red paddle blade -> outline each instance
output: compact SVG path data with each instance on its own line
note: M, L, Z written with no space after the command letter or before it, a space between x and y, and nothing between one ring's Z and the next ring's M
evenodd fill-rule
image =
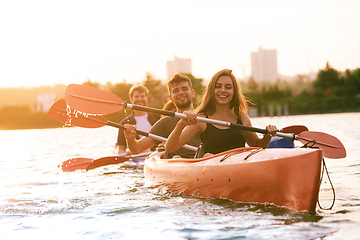
M58 121L69 125L87 128L97 128L102 127L108 123L108 122L104 116L88 116L77 112L68 108L64 99L61 99L54 103L51 107L48 113L48 116L53 119ZM66 110L68 109L69 111Z
M59 100L53 104L50 108L48 112L48 116L53 119L60 122L67 124L69 117L67 114L67 107L66 103L64 99L60 100Z
M84 113L95 114L108 114L113 113L119 111L125 107L125 103L116 95L96 88L84 85L70 84L66 89L65 94L65 98L66 102L71 108L75 109Z
M97 159L93 161L86 167L86 171L100 167L113 164L119 164L125 162L129 160L131 156L121 156L123 157L115 156L108 156L110 157L105 157Z
M323 150L324 157L337 159L338 158L345 158L346 156L346 151L343 145L340 140L333 136L322 132L309 131L305 131L296 136L296 139L304 144L308 144L309 146L313 146L318 147ZM313 140L314 144L311 143Z
M306 126L300 125L292 125L294 126L290 126L282 128L282 132L287 133L294 133L296 135L302 133L300 132L308 131L308 128Z
M73 158L63 162L60 166L63 172L69 172L79 170L86 170L86 169L88 166L93 160L94 159L84 158Z

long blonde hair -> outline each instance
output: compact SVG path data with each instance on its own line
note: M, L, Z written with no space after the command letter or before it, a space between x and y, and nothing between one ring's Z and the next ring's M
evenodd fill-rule
M214 74L209 83L202 98L201 104L198 106L197 111L199 113L203 113L208 115L212 115L216 110L215 103L215 99L214 94L215 86L220 76L228 76L231 78L234 89L234 93L233 98L230 103L230 109L233 109L236 116L239 117L239 111L247 113L249 106L248 108L249 101L243 94L240 86L236 80L235 76L232 74L232 70L224 69Z

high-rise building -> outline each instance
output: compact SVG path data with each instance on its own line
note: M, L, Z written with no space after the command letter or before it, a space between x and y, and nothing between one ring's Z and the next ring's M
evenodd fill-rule
M276 82L279 76L278 72L277 63L277 51L276 49L270 50L262 49L260 46L258 52L253 52L252 51L251 56L252 76L255 81L261 81Z
M40 94L37 94L36 99L35 105L36 110L42 112L48 112L53 103L55 102L56 98L56 94L54 93L44 93Z
M185 59L177 58L176 55L174 61L167 61L167 76L169 80L175 73L180 73L191 74L192 72L191 61L190 57L189 59Z

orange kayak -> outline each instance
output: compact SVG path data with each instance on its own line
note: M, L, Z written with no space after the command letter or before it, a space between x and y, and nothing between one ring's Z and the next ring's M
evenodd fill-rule
M320 187L320 177L323 154L321 149L301 148L274 148L270 149L252 148L238 148L205 158L193 159L163 159L164 152L151 154L145 161L144 166L146 185L168 190L173 193L182 193L199 197L227 199L238 202L269 204L290 208L299 211L315 211Z

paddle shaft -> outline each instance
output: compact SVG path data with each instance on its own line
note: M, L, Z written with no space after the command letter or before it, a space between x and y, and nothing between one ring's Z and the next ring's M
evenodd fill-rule
M131 155L122 154L109 157L104 157L107 158L112 158L116 159L120 157L128 157L132 159L133 158L142 157L150 155L153 152L144 152L142 153ZM100 159L102 159L101 157ZM97 160L99 160L98 158Z
M196 117L199 121L217 125L219 125L236 128L241 129L247 131L257 132L259 133L266 134L269 132L265 129L257 128L234 123L228 122L212 119L200 117ZM172 117L182 118L187 119L187 115L185 114L176 112L153 108L137 105L126 103L125 102L127 108L131 108L131 109L143 111L150 112L157 114L166 115ZM278 132L275 134L280 137L287 138L293 141L302 139L303 140L312 141L312 139L308 139L294 134ZM336 146L326 143L320 141L316 141L316 143L325 146L333 148L338 148L340 147Z
M94 159L86 158L72 158L70 159L65 161L59 166L65 166L63 165L68 164L64 167L68 168L72 168L81 166L90 164L91 162L95 161ZM117 156L112 156L113 158L117 158L129 156L129 159L131 156L126 153L122 153L124 154L115 155ZM81 162L77 162L78 159L82 161ZM147 155L149 155L148 153ZM137 157L136 155L135 157ZM141 155L140 157L142 157Z
M119 164L130 160L134 158L140 157L144 157L149 155L153 152L145 152L140 154L132 155L127 155L126 153L118 155L99 158L100 159L80 158L73 158L63 162L59 167L61 166L62 171L65 172L72 172L78 170L85 170L87 171L95 168L112 164Z
M73 107L77 110L83 111L89 113L93 113L98 114L97 111L93 112L90 107L82 103L85 102L92 102L97 105L97 108L104 110L105 107L112 107L110 112L122 110L124 107L133 109L134 110L144 111L167 116L187 119L187 115L181 113L159 109L143 106L132 104L122 101L119 97L114 94L106 92L102 90L87 86L71 84L67 88L65 96L66 101L69 101L69 106L73 103L82 108L83 109L77 109L77 107ZM197 117L199 121L208 123L230 127L233 127L248 131L256 132L264 134L268 134L268 130L243 125L239 124L221 121L207 118ZM293 142L295 139L295 134L289 134L278 132L276 135L280 137L291 139ZM104 99L91 97L90 94L98 95L104 97ZM99 114L103 114L108 111L99 111ZM74 102L71 100L77 100Z
M139 130L135 130L137 134L152 138L152 139L157 140L163 142L164 142L168 139L154 134ZM119 128L125 130L125 127L123 125L108 121L107 125ZM193 146L186 144L183 147L189 150L196 151L197 151L197 148Z
M262 129L254 127L246 126L239 124L228 122L212 119L200 117L197 117L198 120L202 122L218 125L230 127L237 128L248 131L256 132L264 134L266 134L269 132L265 129ZM125 103L127 108L130 108L136 110L148 112L174 117L187 119L187 115L186 114L170 111L159 109L152 108L143 106L126 103ZM294 134L290 134L278 132L275 134L280 137L291 139L292 141L296 139Z
M120 129L125 130L125 129L124 125L109 121L105 120L101 120L88 116L86 117L81 114L79 114L73 117L79 117L103 124L103 125L107 125L115 127ZM135 131L137 134L152 138L153 139L161 142L165 142L167 139L163 137L153 134L143 131L139 130L135 130ZM183 147L189 150L196 151L197 151L197 148L193 146L186 144ZM54 109L60 112L66 113L68 112L62 109L56 108Z
M73 108L82 112L92 114L107 114L119 111L126 107L136 110L150 112L167 116L181 118L186 118L188 117L184 114L141 106L126 103L116 95L96 88L82 85L70 84L65 91L65 98L68 104ZM346 150L340 141L336 138L328 134L316 132L311 132L305 130L295 134L288 134L279 132L275 135L293 140L298 140L303 143L314 142L313 146L322 148L325 157L334 158L342 158L346 156ZM238 128L248 131L258 132L266 135L267 130L242 125L228 122L225 122L201 117L197 120L213 124Z
M119 105L136 110L154 113L172 117L182 118L187 119L187 115L182 113L153 108L144 106L137 105L124 102L116 102L112 101L95 99L77 95L73 94L70 94L71 96L88 101L100 102L104 104ZM204 122L224 126L242 129L243 130L261 133L266 134L269 132L265 129L262 129L254 127L246 126L239 124L201 117L197 117L198 120ZM293 141L298 140L312 141L312 139L308 139L294 134L278 132L277 131L276 136L287 138ZM341 149L339 146L337 146L319 141L317 139L316 143L326 147ZM103 123L113 126L118 127L116 123ZM151 135L145 134L139 133L145 136L152 137ZM161 141L165 140L155 139ZM186 149L187 147L185 144L184 146ZM154 135L158 138L159 136ZM99 120L93 119L97 121Z

